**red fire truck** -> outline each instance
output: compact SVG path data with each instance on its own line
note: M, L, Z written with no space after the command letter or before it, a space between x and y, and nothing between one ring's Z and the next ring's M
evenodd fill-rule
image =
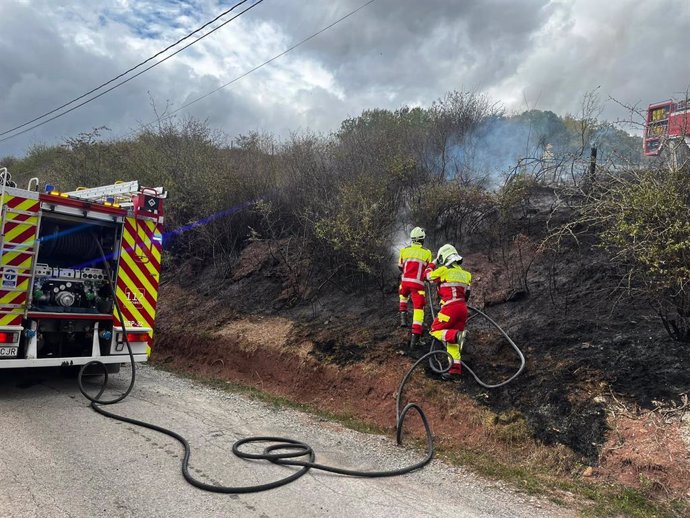
M657 156L669 142L690 142L690 105L688 99L681 101L670 100L650 105L647 111L645 130L643 142L645 156Z
M166 193L162 188L142 188L136 181L66 192L61 192L49 185L40 193L37 178L32 179L26 189L16 187L5 168L0 170L0 276L0 368L83 365L95 359L114 366L127 361L126 337L130 341L136 361L146 361L151 348L157 300L162 244L163 203Z

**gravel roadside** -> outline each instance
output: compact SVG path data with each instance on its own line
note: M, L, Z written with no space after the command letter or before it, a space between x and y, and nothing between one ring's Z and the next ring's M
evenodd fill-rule
M138 516L163 517L254 516L262 518L285 516L350 516L565 517L576 514L545 500L520 494L500 483L487 481L465 470L436 461L420 471L400 477L381 479L356 479L313 471L286 487L256 494L222 495L206 493L186 484L180 473L181 446L167 436L99 416L86 405L73 380L63 379L54 370L27 373L0 371L0 492L0 515L12 517L45 517ZM315 449L318 462L357 469L389 469L415 462L420 454L397 446L393 438L357 432L296 410L280 408L200 384L145 365L138 370L138 382L131 396L111 411L168 427L187 437L193 447L191 465L194 475L204 482L239 486L261 483L283 477L289 468L239 460L230 449L235 440L252 435L277 435L304 441Z

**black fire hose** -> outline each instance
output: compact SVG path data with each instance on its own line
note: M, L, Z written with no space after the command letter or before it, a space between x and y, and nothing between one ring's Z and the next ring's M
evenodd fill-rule
M504 337L516 352L520 360L520 366L516 372L508 379L496 384L490 384L481 380L478 376L464 360L461 360L461 364L472 376L479 385L485 388L490 389L498 388L506 385L515 379L524 370L526 362L524 355L519 348L506 332L491 318L487 314L475 307L468 304L468 308L476 313L469 317L468 321L475 316L479 315L483 317L493 325ZM451 365L445 367L436 359L430 356L429 361L429 366L435 372L441 374L447 372ZM434 306L430 295L428 298L432 318L435 318ZM431 351L442 351L445 349L436 349L435 344L438 340L433 338L431 344ZM431 295L430 287L427 282L427 292Z
M99 239L95 236L92 237L96 243L102 260L118 316L121 323L123 337L126 345L131 365L131 378L128 388L119 396L113 399L105 400L100 399L107 386L108 380L108 373L106 365L102 361L94 360L82 366L80 370L77 378L80 391L91 403L93 409L100 412L98 405L108 405L117 403L125 399L132 392L135 382L136 376L135 363L133 354L121 309L117 301L116 292L116 287L114 286L112 273ZM83 384L83 377L86 370L92 366L100 368L103 372L104 378L102 385L96 396L92 396L87 393Z
M269 436L248 437L237 441L233 444L232 451L237 457L249 460L265 460L278 465L301 467L299 470L284 478L264 484L249 486L220 486L204 483L193 477L189 472L189 461L191 454L190 444L182 435L163 427L143 421L115 414L105 410L103 406L115 404L126 398L132 391L135 379L135 361L124 324L124 320L118 303L110 269L99 241L98 245L112 290L115 305L121 323L131 365L131 378L128 388L118 397L108 400L100 399L107 387L108 373L105 364L97 360L91 361L81 368L78 377L80 391L91 403L91 408L103 416L156 431L176 439L184 447L184 454L181 465L184 478L193 486L209 492L231 494L259 492L283 486L305 475L310 469L314 469L348 476L369 478L392 477L412 472L423 467L433 459L434 453L433 437L427 417L422 408L416 403L411 402L402 407L404 389L415 369L425 361L439 355L445 355L451 359L447 368L449 369L453 358L445 351L440 350L428 352L417 360L401 380L396 396L396 442L401 446L403 439L403 430L405 419L410 411L414 410L419 414L425 430L426 446L426 456L417 463L397 469L378 471L364 471L335 467L317 463L315 451L307 444L293 439ZM91 366L99 366L105 375L97 396L90 396L85 389L82 380L85 370ZM241 450L241 446L253 443L269 443L261 453L252 453Z

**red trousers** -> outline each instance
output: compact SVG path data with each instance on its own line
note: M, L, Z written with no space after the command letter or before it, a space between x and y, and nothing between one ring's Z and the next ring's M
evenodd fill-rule
M399 288L400 304L399 308L401 312L406 312L408 308L408 301L411 297L414 310L413 313L413 321L411 330L413 334L421 335L423 331L424 312L425 302L425 291L424 286L409 282L402 282Z
M460 335L464 330L468 312L466 303L463 301L457 301L443 305L436 317L431 328L431 335L440 340L448 343L457 344Z

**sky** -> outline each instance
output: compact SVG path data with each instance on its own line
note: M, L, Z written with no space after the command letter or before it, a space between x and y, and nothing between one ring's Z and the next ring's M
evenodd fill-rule
M193 116L226 133L231 138L254 131L271 133L283 138L294 132L328 133L337 130L341 121L367 109L427 106L452 89L484 93L511 113L531 109L550 110L561 115L579 112L584 94L595 89L602 104L601 118L614 121L630 115L612 99L644 109L649 103L686 95L690 82L685 52L690 46L690 3L685 0L607 0L378 0L283 57L179 112L176 117ZM132 67L232 6L238 0L0 0L0 133L52 109ZM265 0L245 14L159 66L85 106L25 134L0 143L0 156L23 156L32 146L60 144L67 138L105 125L107 139L127 136L156 119L156 113L170 112L228 82L362 5L367 0ZM249 0L241 8L251 6L257 0Z

